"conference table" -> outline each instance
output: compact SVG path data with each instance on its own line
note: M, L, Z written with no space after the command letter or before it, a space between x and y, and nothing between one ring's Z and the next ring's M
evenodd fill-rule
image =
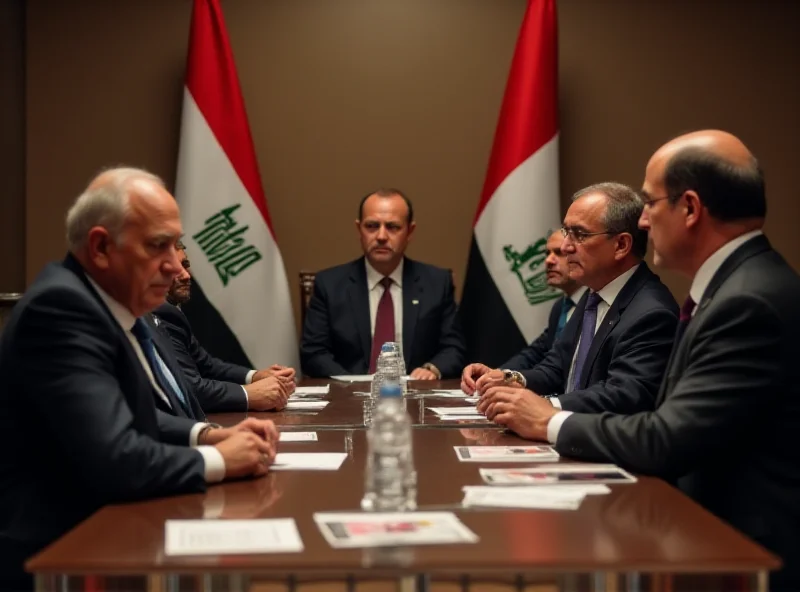
M347 456L338 471L275 471L262 478L214 485L204 494L186 495L104 507L26 563L39 591L98 590L298 592L381 592L385 590L434 590L438 592L548 592L573 590L662 592L682 590L767 590L768 571L779 567L780 560L659 479L639 476L637 483L611 485L611 494L587 496L577 510L478 509L461 506L463 485L480 485L479 463L458 462L454 446L531 444L487 421L443 421L428 407L461 406L464 401L439 397L430 389L454 389L457 381L411 382L405 405L414 425L413 441L420 511L451 511L480 538L477 543L365 549L334 549L326 542L312 518L315 512L360 511L367 451L365 417L367 383L332 382L325 409L250 414L274 420L282 431L316 431L316 442L281 442L280 452L344 452ZM165 554L165 521L179 519L241 519L294 517L305 548L300 553L173 556ZM245 412L210 415L212 421L231 426L246 417ZM316 385L330 382L304 380L301 384ZM504 463L503 468L525 465Z

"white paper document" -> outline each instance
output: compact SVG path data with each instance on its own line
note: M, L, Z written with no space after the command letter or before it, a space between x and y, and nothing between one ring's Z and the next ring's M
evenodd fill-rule
M309 442L318 441L317 432L285 432L281 431L279 435L279 441L284 442Z
M329 394L330 390L330 384L326 385L320 386L297 386L292 396L304 397L305 396L317 396L322 395Z
M371 382L374 375L337 375L335 376L331 376L332 379L347 382ZM400 380L410 380L409 376L403 376Z
M463 488L465 493L462 505L469 507L493 507L537 509L576 510L588 493L586 489L580 486L499 487L495 486L468 486ZM597 487L605 487L601 485Z
M559 455L552 446L542 445L531 445L529 446L453 446L457 456L461 462L550 462L559 460Z
M485 417L478 412L477 408L473 405L469 406L439 407L427 407L433 412L440 416L452 415L469 416L474 416L482 418Z
M345 453L327 453L278 453L273 464L269 469L274 471L289 470L338 470L341 465L348 455Z
M453 398L464 399L470 397L470 396L466 394L460 389L433 389L432 391L433 395L427 395L431 397L448 398Z
M324 537L333 548L352 548L412 545L467 543L475 543L479 538L451 512L398 512L396 513L315 513L313 517Z
M320 410L327 406L329 402L327 401L303 401L289 400L285 409L288 410Z
M301 552L304 547L293 518L281 519L235 520L167 520L165 524L165 555L208 555Z
M480 473L483 480L488 484L507 485L536 485L608 483L632 483L637 481L634 476L614 465L594 464L577 465L565 464L556 464L556 465L520 468L514 469L491 469L481 468Z
M481 415L442 415L437 418L442 421L459 421L482 422L489 422L488 419Z

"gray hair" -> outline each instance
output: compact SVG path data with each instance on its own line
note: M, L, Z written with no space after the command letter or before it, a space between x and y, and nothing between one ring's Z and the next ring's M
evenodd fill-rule
M130 212L130 197L135 181L145 181L153 183L163 188L165 183L157 176L143 169L127 167L115 167L103 171L92 180L86 189L76 200L67 213L66 222L66 235L69 251L76 252L85 245L90 229L96 226L101 226L107 230L115 242L119 241L126 220Z
M627 233L632 236L631 253L639 259L643 259L647 249L648 236L646 231L639 228L639 220L642 214L644 204L638 192L629 186L615 182L605 182L592 185L578 191L572 197L573 202L586 195L593 193L602 193L607 199L607 205L605 214L602 221L606 231L612 234Z

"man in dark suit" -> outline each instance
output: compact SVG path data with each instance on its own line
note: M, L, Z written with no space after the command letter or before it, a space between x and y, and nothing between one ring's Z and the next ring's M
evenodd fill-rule
M191 419L197 412L183 391L179 373L142 318L162 302L180 266L174 245L182 232L177 205L158 178L142 170L120 168L102 172L76 201L66 218L70 253L62 263L51 263L41 272L15 308L0 338L0 445L6 453L0 456L0 590L30 589L32 581L23 571L22 562L104 505L138 499L204 491L207 482L266 473L274 457L278 434L271 422L249 419L233 428L221 429Z
M186 381L205 412L245 411L249 409L260 411L283 409L286 405L288 397L294 390L294 369L277 365L257 371L223 361L210 355L199 343L192 331L189 321L179 307L191 297L191 282L190 263L183 244L179 242L178 249L182 267L167 295L167 301L156 309L153 314L158 330L167 337Z
M382 344L386 342L401 342L406 365L412 379L427 380L458 377L464 362L464 339L457 321L452 278L449 271L405 258L404 253L415 228L412 203L398 189L383 189L363 197L359 207L359 219L355 221L365 257L322 271L316 275L314 290L306 316L301 346L301 363L303 372L310 377L372 373Z
M547 326L537 338L501 366L502 369L492 369L482 363L473 363L464 368L462 375L461 389L470 395L475 392L477 379L487 374L496 379L502 378L504 370L518 371L532 369L546 357L556 340L560 338L567 323L574 312L575 307L586 289L570 277L566 254L561 249L564 237L560 230L551 233L547 241L545 262L548 285L564 292L563 296L555 301L551 309ZM567 339L573 338L565 335Z
M721 131L704 131L681 136L659 149L649 161L642 191L646 205L639 224L650 232L657 264L678 271L692 280L671 356L654 411L625 415L590 415L559 412L540 400L533 411L528 437L551 440L562 454L589 461L612 462L634 472L659 476L673 482L708 509L783 558L783 569L771 575L770 590L800 590L800 449L795 434L800 421L800 308L800 277L771 246L761 230L766 212L764 181L758 162L739 139Z
M510 408L498 415L495 398L485 393L489 387L502 382L487 375L478 380L478 392L483 393L478 408L501 425L525 423L530 407L540 395L547 396L553 406L572 411L630 413L654 408L656 396L668 359L677 322L678 307L668 289L643 261L647 245L647 233L637 227L643 206L642 201L633 189L617 183L600 183L577 192L564 219L564 241L561 249L567 253L571 276L588 288L565 330L571 338L559 340L544 360L533 369L522 373Z

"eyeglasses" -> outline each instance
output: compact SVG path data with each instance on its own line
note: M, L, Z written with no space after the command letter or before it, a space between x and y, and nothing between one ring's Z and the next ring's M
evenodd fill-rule
M615 232L610 231L592 232L587 232L579 228L573 228L561 227L561 233L565 238L569 238L577 244L581 244L588 238L593 236L618 234Z

